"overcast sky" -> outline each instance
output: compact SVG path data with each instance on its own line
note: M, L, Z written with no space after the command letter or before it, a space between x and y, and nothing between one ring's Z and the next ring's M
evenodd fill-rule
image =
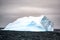
M14 21L18 18L25 16L36 16L45 15L51 20L54 22L54 28L56 28L60 29L60 0L0 0L0 27L4 27L9 23Z

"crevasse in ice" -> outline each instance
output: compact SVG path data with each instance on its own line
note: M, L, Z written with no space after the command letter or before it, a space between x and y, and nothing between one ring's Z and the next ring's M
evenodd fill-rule
M15 21L11 23L10 23L2 30L6 30L19 31L53 31L53 24L49 19L48 20L46 16L42 15L38 17L28 16L30 17L25 17L19 18Z

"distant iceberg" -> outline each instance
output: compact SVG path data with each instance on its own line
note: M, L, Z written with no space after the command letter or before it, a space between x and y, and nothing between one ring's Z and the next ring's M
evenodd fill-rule
M6 30L17 31L53 31L53 24L49 19L48 20L46 16L42 15L38 17L28 16L30 17L25 17L19 18L15 21L11 23L10 23L2 30Z

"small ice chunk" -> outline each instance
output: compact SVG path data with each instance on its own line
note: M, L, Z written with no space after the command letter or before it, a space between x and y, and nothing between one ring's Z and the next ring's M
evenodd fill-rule
M43 16L35 17L31 16L27 17L24 17L20 18L13 22L8 24L3 30L7 30L18 31L53 31L53 24L49 19L48 20L46 16L42 15Z

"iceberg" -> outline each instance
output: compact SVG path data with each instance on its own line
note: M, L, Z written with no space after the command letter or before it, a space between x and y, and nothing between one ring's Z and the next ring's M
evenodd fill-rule
M38 17L28 16L30 17L25 17L19 18L15 21L11 23L10 23L3 29L1 30L5 30L18 31L37 31L35 32L40 31L53 31L53 24L46 16L42 15Z

